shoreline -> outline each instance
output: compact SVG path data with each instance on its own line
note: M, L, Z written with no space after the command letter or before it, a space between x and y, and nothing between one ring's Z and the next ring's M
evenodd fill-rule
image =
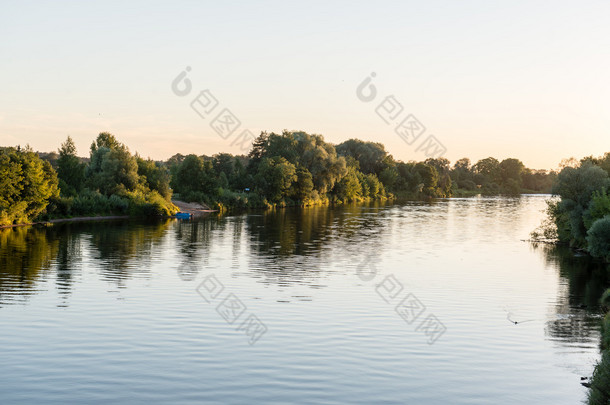
M72 222L85 222L99 220L107 220L124 219L137 218L127 215L121 215L119 216L115 215L113 216L88 216L68 218L61 218L29 223L15 224L0 226L0 229L4 229L17 227L28 226L41 225L45 225L57 223Z
M204 215L205 214L214 212L218 212L218 210L214 210L210 209L207 205L196 203L189 203L178 200L171 200L172 204L173 204L181 210L179 212L188 213L194 216Z
M99 220L100 221L108 220L131 219L144 218L140 217L127 215L109 215L107 216L87 216L67 218L58 218L45 221L40 221L28 223L14 224L0 226L0 229L4 229L27 226L44 225L59 223L76 222L86 222ZM187 212L193 214L193 216L204 215L209 213L218 212L217 210L212 210L208 207L200 204L192 203L186 203L174 200L171 202L178 207L183 212ZM166 218L177 218L173 215Z
M128 215L109 215L107 216L87 216L67 218L58 218L45 221L39 221L35 222L5 225L0 226L0 230L3 229L27 226L46 225L58 223L77 222L83 222L126 219L140 219L145 217L132 216ZM210 213L219 212L219 210L215 210L205 205L197 203L188 203L177 200L170 201L183 212L190 213L193 217L206 215ZM338 204L328 201L322 204L300 205L296 205L276 207L270 209L285 208L305 208L323 205L344 205L345 203ZM422 201L420 200L396 196L393 198L386 198L383 200L404 201ZM454 196L441 199L464 198L473 198L474 196ZM355 203L375 201L379 200L370 200L368 201L360 201ZM176 218L174 215L165 218ZM540 192L533 195L542 195ZM264 208L255 208L258 209L266 209Z

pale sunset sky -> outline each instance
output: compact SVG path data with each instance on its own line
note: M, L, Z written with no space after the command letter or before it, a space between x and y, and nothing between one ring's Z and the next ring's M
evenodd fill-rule
M395 159L422 160L426 157L404 141L375 112L378 103L391 94L404 108L404 115L413 114L447 149L445 156L453 161L465 156L474 161L488 156L520 158L529 168L556 168L562 158L600 155L610 150L610 1L385 1L367 2L345 1L230 1L88 1L0 1L0 146L31 145L36 151L55 151L69 134L75 140L79 155L88 156L88 147L99 132L110 131L135 152L157 159L167 159L175 153L209 155L220 152L240 153L232 138L222 139L210 126L211 117L200 118L189 104L205 88L219 100L218 110L228 108L241 122L240 131L247 128L255 134L265 131L299 130L320 134L335 144L353 137L383 143ZM356 97L356 87L374 71L377 99L367 103ZM182 97L175 95L170 84L188 66L192 92Z

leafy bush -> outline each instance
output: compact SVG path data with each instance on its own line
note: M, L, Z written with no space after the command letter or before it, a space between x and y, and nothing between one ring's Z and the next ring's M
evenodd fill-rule
M174 215L179 209L169 201L165 199L156 191L145 192L141 190L137 190L132 192L127 192L126 195L128 202L128 211L131 216L152 216L157 217Z
M57 218L61 217L62 218L70 217L72 214L72 207L75 197L59 197L57 198L51 199L49 204L46 210L47 214L45 219Z
M59 194L57 174L51 166L49 162L41 160L30 148L23 149L19 148L0 148L0 226L21 223L29 222L44 212L51 199L57 198Z
M595 221L604 217L610 214L610 195L604 190L600 191L595 191L592 196L591 202L589 204L588 209L584 212L583 216L584 224L586 229L590 229L592 225Z
M473 189L474 191L477 187L476 183L474 181L467 179L469 180L465 180L458 183L458 187L461 188L472 191Z
M537 241L545 242L556 241L558 238L557 226L552 220L547 218L548 219L543 220L542 224L529 234L532 240Z
M610 261L610 215L594 222L587 234L588 249L591 255L595 257L601 258L607 261Z
M78 196L73 199L71 210L71 214L76 216L93 215L104 215L112 213L111 206L109 198L96 191L88 189L84 189Z
M562 197L562 199L569 199L583 206L587 206L592 197L594 191L605 189L610 185L610 180L607 173L600 167L589 164L584 164L577 168L567 167L560 172L553 187L553 193Z

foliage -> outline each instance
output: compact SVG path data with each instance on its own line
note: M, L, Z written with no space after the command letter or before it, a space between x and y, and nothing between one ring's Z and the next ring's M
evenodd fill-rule
M610 215L606 216L606 217L596 220L588 231L586 236L588 249L592 256L604 259L606 261L610 262Z
M29 148L22 150L18 148L0 148L0 226L21 223L30 222L45 210L51 198L55 198L59 196L57 175L48 161L43 161Z
M341 202L400 197L417 198L449 197L455 193L520 193L524 188L537 192L548 188L552 173L527 169L518 159L506 159L501 162L494 158L483 159L473 165L468 158L459 159L452 168L447 158L428 159L423 162L403 162L395 160L380 143L351 139L336 146L325 141L322 135L285 130L281 134L262 132L247 156L234 156L227 153L205 156L176 154L163 163L131 154L128 148L109 132L100 133L90 147L90 159L78 158L73 140L69 136L56 153L39 154L49 160L41 165L52 185L55 174L49 162L57 168L57 184L38 191L50 191L39 206L16 196L23 191L22 177L27 178L10 159L5 159L2 181L1 220L5 222L24 222L44 213L44 218L79 215L123 214L138 215L168 215L176 209L171 202L173 192L179 193L182 200L201 202L223 210L228 207L242 208L297 205L325 204L331 201ZM587 210L586 205L574 210L573 201L557 204L554 211L562 221L563 235L571 235L574 228L580 231L578 240L583 243L588 227L582 221L582 214L593 220L606 211L606 196L598 196L596 205ZM607 166L609 159L591 159L586 163L599 162ZM36 178L36 169L30 174Z
M586 229L590 229L592 225L595 221L604 217L610 214L610 195L604 190L597 190L593 192L592 197L587 209L583 212L583 221Z
M549 218L546 218L539 227L530 233L530 236L533 241L552 242L559 240L558 239L557 225Z
M581 206L586 206L591 199L593 192L597 190L608 189L610 185L610 180L607 172L600 167L586 163L576 168L572 167L565 167L559 174L556 182L553 188L553 193L558 195L563 199L569 200L573 201Z
M479 190L488 193L521 193L525 174L535 172L536 178L530 176L528 184L535 193L541 191L540 187L549 187L547 172L526 170L518 159L507 159L501 162L493 158L484 159L473 166L467 158L460 159L452 168L446 158L428 159L424 162L403 162L394 160L380 143L351 139L335 146L325 141L321 135L285 130L281 134L261 132L247 156L234 156L223 152L212 157L176 154L165 162L165 168L169 171L171 188L185 200L202 202L212 206L219 204L223 207L244 207L299 205L307 205L332 201L340 202L392 197L423 198L449 197L455 192ZM110 144L117 145L110 139L104 138Z
M610 184L610 180L606 171L600 167L593 165L588 160L576 167L568 166L561 170L553 187L553 192L562 198L550 211L551 217L556 224L560 241L567 242L574 246L587 248L587 230L600 215L604 212L606 204L605 191ZM593 199L595 202L591 206Z
M557 201L550 202L547 210L548 216L555 226L557 237L559 241L568 243L572 246L585 249L593 256L610 262L610 196L606 191L610 185L610 180L608 172L598 164L606 164L610 156L607 152L602 158L586 158L579 162L566 163L553 184L553 192L561 198Z
M553 184L557 176L557 173L553 171L539 170L534 170L527 168L525 168L522 175L523 185L524 189L530 192L542 192L547 194L551 193Z
M380 174L387 166L387 161L388 153L382 143L367 142L356 139L350 139L336 146L337 153L341 156L354 158L359 163L359 169L365 174Z
M76 148L72 139L69 135L66 140L61 146L58 151L60 156L57 160L57 173L62 196L74 196L78 194L83 187L85 170L86 166L81 161L76 152Z
M519 194L522 186L522 176L525 169L524 165L519 159L509 158L502 161L499 165L500 183L504 188L505 191L511 194Z
M304 167L299 167L296 171L296 180L293 185L293 189L291 195L297 200L305 201L312 197L312 193L314 189L313 177L311 173Z
M496 158L491 157L479 160L472 168L474 174L475 174L474 178L477 185L482 186L486 186L490 184L500 184L500 163Z
M438 187L440 177L438 171L433 165L420 162L414 166L412 173L413 173L413 178L418 185L419 190L424 193L424 195L435 197L445 197L444 190Z
M601 329L601 340L602 356L600 361L596 366L590 381L590 390L588 394L588 403L592 405L605 404L610 403L610 312L607 312L602 322ZM600 302L604 310L610 310L610 289L607 289L602 296Z
M344 202L355 201L362 197L362 188L356 171L354 168L350 168L347 173L337 184L335 188L335 194L338 200Z
M105 195L110 195L126 191L131 191L135 190L139 182L138 169L138 165L135 158L131 155L127 147L121 143L112 135L108 133L100 133L95 141L91 146L91 161L86 171L87 181L86 185L93 190L98 190Z
M593 405L607 405L610 401L610 350L604 350L602 353L602 358L595 368L593 375L590 381L591 386L588 395L588 404ZM603 339L607 339L609 332L608 332L610 321L607 314L604 323L604 335Z
M86 189L71 201L70 201L68 209L65 210L67 215L79 216L102 215L127 215L129 205L126 200L115 195L109 197L95 190Z
M368 194L363 191L363 195L366 197L375 198L379 196L385 196L385 189L383 185L375 174L365 174L367 175L362 175L359 178L362 184L364 191L365 187L368 191Z
M293 182L297 181L296 167L283 157L277 156L272 158L263 158L259 166L258 172L255 178L256 187L260 190L262 195L264 195L273 202L277 202L281 201L291 187Z
M213 163L210 161L205 161L200 157L192 154L185 157L183 161L176 170L175 175L172 179L171 184L174 190L181 194L182 198L191 201L202 201L202 195L217 195L219 184L218 178L213 168Z
M174 215L179 209L155 190L148 191L136 190L138 191L128 192L126 195L128 203L128 211L129 215L136 216L161 217Z
M136 156L137 170L140 184L146 188L158 192L164 199L171 199L170 178L170 174L167 167L150 159L143 160L140 156Z
M0 148L0 225L26 223L39 219L62 218L74 216L119 215L158 216L167 216L179 211L171 202L171 190L169 186L169 168L163 164L131 155L127 147L109 133L100 133L91 146L91 157L88 165L76 155L76 149L73 141L70 137L60 146L56 161L57 172L52 168L50 162L42 160L28 148L24 150L20 148Z

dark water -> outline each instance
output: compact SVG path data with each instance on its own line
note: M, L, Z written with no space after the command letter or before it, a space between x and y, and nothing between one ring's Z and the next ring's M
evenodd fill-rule
M600 315L597 300L609 280L601 267L585 257L576 257L568 250L523 242L542 219L546 196L525 196L518 198L451 199L429 203L312 208L187 221L83 223L0 231L0 403L309 403L522 404L575 404L586 398L586 389L580 386L580 376L589 376L598 357Z

